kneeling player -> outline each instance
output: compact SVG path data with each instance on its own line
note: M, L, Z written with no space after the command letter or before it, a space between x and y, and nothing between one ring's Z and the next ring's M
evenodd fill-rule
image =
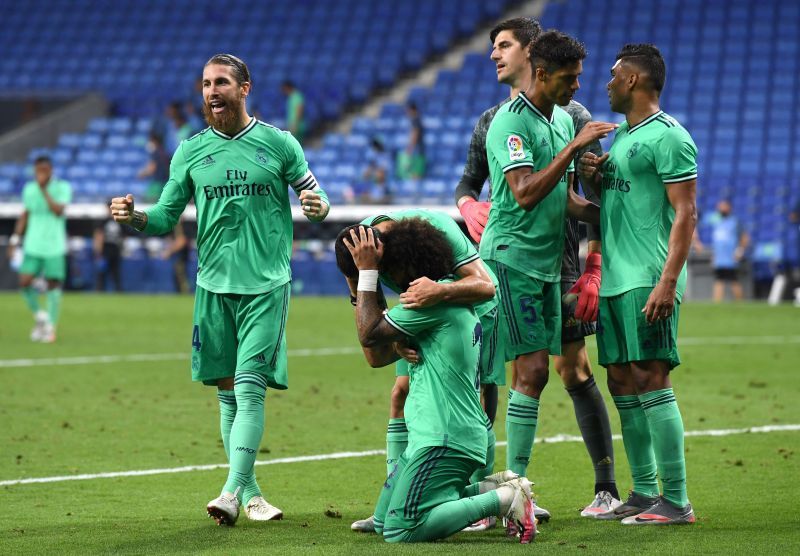
M507 471L496 474L479 483L470 484L471 475L486 462L486 431L478 393L478 365L482 328L473 308L468 305L441 304L424 309L408 309L398 305L384 315L377 293L378 272L385 274L405 292L412 281L425 277L435 281L444 280L451 271L452 251L443 233L418 217L399 221L383 237L385 243L375 239L372 228L362 227L351 231L350 240L345 242L359 271L356 312L359 339L372 366L384 366L398 359L393 343L411 339L423 354L421 360L410 367L411 385L404 409L410 438L408 446L385 482L375 513L375 527L387 542L420 542L444 538L485 517L502 515L515 521L520 529L520 542L530 542L536 531L529 482Z
M496 288L496 278L480 259L475 248L450 216L440 211L413 209L396 211L364 219L361 224L370 226L379 233L388 233L399 220L419 217L443 233L453 252L451 268L455 280L445 283L422 279L416 281L401 295L401 301L406 308L424 308L441 302L448 303L472 304L481 324L485 340L480 351L480 379L482 398L486 415L484 419L487 430L487 444L486 465L475 472L472 481L476 482L493 473L496 440L493 424L497 406L497 386L505 384L505 365L502 346L498 345L499 338L497 320L499 297ZM391 471L408 444L408 433L404 417L404 406L409 390L409 370L407 361L399 360L396 366L396 379L391 392L390 418L387 433L387 474ZM336 240L337 265L346 278L354 301L358 272L351 255L344 243L351 228L345 228ZM373 516L353 523L351 527L354 531L374 532ZM389 277L381 275L379 281L399 295L402 291ZM469 529L482 530L493 527L495 523L493 517ZM402 350L411 362L416 362L414 350Z

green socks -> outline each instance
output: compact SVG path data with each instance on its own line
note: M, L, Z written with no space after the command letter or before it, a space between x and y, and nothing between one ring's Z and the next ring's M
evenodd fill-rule
M220 408L220 430L226 457L230 462L230 436L237 410L235 395L234 390L218 390L217 394ZM242 494L242 501L246 505L252 497L262 495L261 491L256 480L254 471L251 471L250 478L247 484L243 487Z
M234 386L235 399L237 407L235 417L231 427L229 443L229 451L230 471L222 492L238 493L241 501L244 497L244 490L252 479L253 469L264 429L264 403L267 384L265 377L259 373L249 372L236 372Z
M390 474L398 460L405 450L408 443L408 431L404 418L390 418L387 430L386 441L387 446L386 450L387 456L386 462L387 468L386 476Z
M484 418L487 429L487 445L486 462L485 466L480 468L475 471L470 479L471 483L477 483L483 480L487 476L493 474L494 465L495 461L496 435L493 429L493 426L487 415L484 414Z
M535 437L538 419L539 400L521 393L510 388L506 422L506 428L508 444L507 451L507 468L522 476L527 476L527 468L530 459Z
M648 420L640 402L640 398L634 395L626 396L612 396L620 416L623 441L633 479L633 491L644 496L653 497L658 496L659 492L656 474L656 463Z
M54 288L47 291L46 297L47 299L47 309L50 323L55 327L58 321L60 313L62 294L62 288Z
M34 288L29 286L22 289L22 294L27 306L35 315L39 311L40 307L38 299L38 292Z
M688 499L686 487L686 474L684 444L684 428L681 415L672 388L668 388L643 394L638 397L649 425L649 429L658 469L658 474L662 482L664 498L676 506L683 507L688 504Z

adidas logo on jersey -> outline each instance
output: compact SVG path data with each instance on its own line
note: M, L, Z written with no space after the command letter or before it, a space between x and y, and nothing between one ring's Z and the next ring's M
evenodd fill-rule
M211 155L208 155L202 160L201 165L204 166L208 166L213 164L216 162Z
M257 363L262 364L266 364L266 360L264 355L263 353L254 357L253 360Z

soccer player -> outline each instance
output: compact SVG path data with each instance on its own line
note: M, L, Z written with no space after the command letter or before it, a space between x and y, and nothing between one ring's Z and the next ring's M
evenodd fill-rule
M157 204L146 211L135 210L133 195L112 199L111 207L114 218L148 234L162 235L173 229L190 198L195 198L198 223L198 271L192 334L192 380L218 386L223 444L231 467L221 495L207 504L208 514L220 524L233 525L238 518L240 505L244 503L246 516L253 520L281 519L282 512L265 501L252 471L264 429L264 401L267 388L284 389L288 387L285 329L290 290L290 258L293 228L287 188L291 187L301 200L303 213L310 221L319 222L329 213L328 199L308 167L302 149L292 135L249 116L245 102L253 84L245 62L229 54L217 54L203 68L203 110L209 127L179 145L171 161L170 177Z
M480 360L480 378L482 391L490 386L496 394L497 384L505 384L505 365L502 346L498 344L497 310L499 300L496 291L496 278L483 264L474 247L452 218L444 212L412 209L396 211L364 219L361 223L383 233L389 232L398 221L409 218L421 218L444 234L453 252L451 271L457 279L449 282L435 282L426 278L418 279L404 292L387 275L380 275L381 283L399 295L405 308L415 309L427 307L442 302L447 303L472 304L481 323L485 340L482 346ZM404 416L404 407L409 390L409 365L404 359L396 364L396 380L391 393L390 418L387 433L387 475L407 446L408 433ZM358 271L344 240L349 237L349 227L338 235L335 245L338 267L346 277L351 293L351 299L355 300ZM496 401L495 396L494 412L484 398L485 424L487 432L487 445L486 464L474 472L473 483L493 473L496 440L493 424ZM353 530L367 532L375 530L373 517L354 522L351 526ZM412 348L408 359L416 364L418 355ZM484 525L484 529L494 522L492 516Z
M664 61L657 47L647 44L628 44L618 52L608 87L611 110L626 115L608 154L598 157L592 153L583 154L579 164L583 177L596 188L602 188L601 223L603 238L602 282L597 336L600 363L608 368L608 385L620 415L624 445L633 477L633 491L625 503L600 518L621 519L623 524L690 524L696 520L687 496L683 422L670 381L670 371L680 363L677 347L677 332L680 304L686 285L686 262L696 222L697 149L689 133L673 118L659 109L659 98L667 75ZM659 496L658 476L663 484L663 496Z
M410 367L411 385L405 408L409 437L408 446L387 478L375 511L375 529L388 542L421 542L444 538L485 517L499 514L512 519L521 530L520 543L530 542L536 532L536 522L530 502L530 482L507 471L495 474L478 483L470 484L470 476L486 462L486 429L478 394L480 345L483 337L482 326L471 304L440 303L427 308L409 309L400 304L385 313L377 293L379 272L387 276L404 292L417 280L426 279L436 282L447 278L452 269L453 252L443 233L422 218L404 218L383 234L364 226L350 230L350 238L344 240L352 255L358 271L356 318L359 339L372 366L384 366L399 358L392 343L409 339L419 347L422 359Z
M9 245L10 251L18 247L22 236L23 261L19 271L19 281L23 296L34 317L35 325L30 335L32 341L51 343L55 341L62 296L62 284L66 275L66 259L67 245L65 209L71 200L72 192L70 184L53 176L52 162L48 156L40 156L34 160L34 180L25 184L22 194L23 212L17 221ZM43 275L47 283L47 311L41 310L37 292L33 285L34 278Z
M508 468L522 476L526 476L538 422L539 399L548 379L550 354L561 355L561 272L566 215L596 224L600 221L598 208L576 194L573 188L573 161L576 154L613 130L616 125L599 122L587 122L575 137L572 119L559 105L567 105L578 88L585 50L579 42L561 32L549 31L540 35L531 46L532 83L497 111L487 132L486 145L493 200L488 220L480 245L480 254L497 276L500 284L503 316L507 325L506 358L514 361L514 382L510 390L506 421L508 445L507 454Z
M594 500L582 510L581 515L587 517L608 511L620 503L614 472L614 458L611 428L605 403L594 379L585 346L584 337L594 334L600 277L600 241L599 226L588 225L589 251L585 272L581 276L578 258L578 220L567 216L561 272L561 294L579 291L578 304L562 304L561 356L554 356L555 367L572 399L578 424L593 465L595 475ZM542 31L538 22L531 18L515 18L501 23L490 32L490 39L494 46L492 58L498 69L498 81L511 87L510 98L487 110L480 116L472 136L463 175L456 189L455 198L473 239L479 243L488 218L490 203L478 202L484 183L489 175L486 145L488 127L497 111L530 84L532 70L529 58L530 45ZM585 124L591 120L591 114L578 102L572 100L562 108L572 117L576 132L580 132ZM598 141L577 151L576 158L588 150L600 156L602 151ZM591 202L600 202L588 187L585 195ZM537 517L542 521L547 510L537 507ZM578 181L574 180L573 189L577 190Z

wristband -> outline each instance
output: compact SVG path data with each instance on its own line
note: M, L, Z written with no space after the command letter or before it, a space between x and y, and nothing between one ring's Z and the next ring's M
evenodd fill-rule
M379 274L378 270L360 270L357 288L357 291L361 291L376 292Z
M9 240L9 244L14 247L18 246L20 242L20 237L19 235L15 233L10 236Z

